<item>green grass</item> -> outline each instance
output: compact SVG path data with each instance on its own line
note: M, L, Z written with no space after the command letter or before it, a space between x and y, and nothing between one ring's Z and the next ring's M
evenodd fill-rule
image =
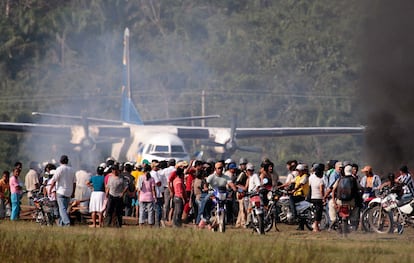
M152 228L139 228L135 226L128 226L121 229L109 228L102 228L92 229L82 225L67 228L53 227L42 227L32 222L21 222L0 221L0 254L1 262L244 262L283 262L287 263L332 262L414 262L411 242L414 230L410 229L403 235L382 235L355 233L350 234L348 238L344 238L335 233L324 232L317 234L308 231L296 232L292 226L280 226L281 232L271 232L262 237L247 230L228 229L226 233L216 233L206 230L197 230L191 227L187 227L179 229L169 228L162 229Z

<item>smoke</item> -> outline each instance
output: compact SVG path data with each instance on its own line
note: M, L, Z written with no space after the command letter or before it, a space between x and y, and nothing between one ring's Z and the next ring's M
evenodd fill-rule
M414 138L413 134L414 122L414 107L412 103L414 96L414 1L375 1L375 5L371 0L369 5L365 10L367 15L363 28L363 34L361 35L363 68L362 75L361 99L360 104L365 117L368 128L366 138L366 158L374 167L377 171L387 172L397 170L401 164L414 165Z

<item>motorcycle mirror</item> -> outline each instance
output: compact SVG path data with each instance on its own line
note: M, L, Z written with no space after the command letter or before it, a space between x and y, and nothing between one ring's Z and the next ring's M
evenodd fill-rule
M268 178L264 178L263 180L263 184L265 184L269 183L269 179Z

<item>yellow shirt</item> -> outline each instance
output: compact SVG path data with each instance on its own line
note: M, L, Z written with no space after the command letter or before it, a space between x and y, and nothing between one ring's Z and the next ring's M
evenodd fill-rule
M135 170L131 172L131 175L135 178L135 182L136 186L137 186L139 178L139 177L143 175L144 173L143 171L139 171Z
M309 193L309 183L307 174L304 174L300 176L296 176L295 181L295 189L298 189L292 194L295 196L302 196L306 197Z

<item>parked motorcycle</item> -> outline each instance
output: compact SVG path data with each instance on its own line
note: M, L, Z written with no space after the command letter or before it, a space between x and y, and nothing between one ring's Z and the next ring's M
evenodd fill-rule
M312 226L315 220L315 209L313 204L307 201L301 201L296 204L297 218L294 218L293 214L290 207L289 194L286 190L279 190L274 190L268 193L268 198L272 199L271 201L275 202L276 206L270 209L276 209L272 211L268 208L265 218L265 230L269 231L272 227L273 224L276 219L276 212L274 211L279 211L279 219L281 223L292 224L297 224L297 219L304 220L306 227L310 230L314 229ZM328 216L325 210L322 213L322 219L320 223L320 229L322 230L328 228Z
M381 200L381 204L371 209L370 218L370 222L372 227L375 232L380 233L392 233L396 229L399 234L403 234L405 225L414 225L414 200L413 198L409 200L402 202L398 199L398 195L395 193L391 193Z
M264 223L264 217L263 190L253 192L249 193L246 194L249 198L251 208L250 209L248 217L249 216L251 220L251 224L253 229L258 233L262 235L265 234Z
M349 232L349 226L351 211L351 206L348 204L341 204L340 206L339 204L338 215L338 231L343 234L341 235L347 236L347 235Z
M367 211L364 212L368 218L369 225L369 229L378 233L389 233L393 232L395 226L397 228L399 233L402 233L404 229L404 225L409 224L414 224L414 221L412 207L413 200L409 200L403 203L399 202L399 192L402 187L398 185L391 188L387 188L383 189L377 197L370 201Z
M214 190L212 198L213 204L213 208L211 212L210 222L213 231L225 232L226 228L226 207L227 197L228 193L226 188L225 187L223 188L219 188Z
M38 223L41 225L53 225L55 216L53 212L54 205L49 199L49 198L44 196L41 190L37 190L39 191L33 191L33 196L32 196L35 207L35 209L33 213L33 219Z

